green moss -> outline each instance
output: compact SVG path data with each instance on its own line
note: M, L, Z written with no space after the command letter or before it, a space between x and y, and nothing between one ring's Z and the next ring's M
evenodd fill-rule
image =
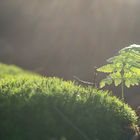
M54 78L46 78L29 74L24 75L20 74L17 76L7 76L0 80L0 139L9 140L48 140L64 138L68 140L127 140L134 134L134 130L130 127L137 124L137 118L135 113L129 106L125 104L115 97L106 92L91 88L85 88L80 86L76 86L73 82L69 81L63 81L62 79Z
M32 73L30 72L22 69L14 65L8 65L1 63L0 64L0 79L4 78L8 76L18 76L23 75L21 76L26 76L29 75L27 76L36 75L38 74Z

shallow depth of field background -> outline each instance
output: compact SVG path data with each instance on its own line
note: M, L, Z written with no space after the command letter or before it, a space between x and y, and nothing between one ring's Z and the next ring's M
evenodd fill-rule
M140 44L140 1L138 0L100 0L30 0L1 0L0 3L0 61L4 63L17 65L23 68L37 72L47 76L56 76L68 80L73 80L74 74L84 80L91 81L93 80L93 70L94 66L100 66L106 63L106 59L116 54L118 50L133 43ZM134 106L140 105L140 86L126 90L125 94L127 97L127 102ZM119 88L113 89L117 96L120 92Z

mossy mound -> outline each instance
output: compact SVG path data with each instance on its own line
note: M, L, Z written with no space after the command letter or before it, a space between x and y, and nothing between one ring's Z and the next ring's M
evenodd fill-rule
M46 78L29 74L18 74L18 76L7 76L0 80L0 139L7 140L60 140L60 139L67 140L128 140L133 136L134 132L133 126L137 124L137 118L135 112L127 105L121 102L120 100L106 92L91 88L85 88L80 86L76 86L73 82L66 82L60 79L56 78Z

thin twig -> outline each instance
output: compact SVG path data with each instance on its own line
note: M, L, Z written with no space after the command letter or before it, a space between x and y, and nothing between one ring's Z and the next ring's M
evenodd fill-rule
M96 89L97 87L97 83L96 83L98 72L97 71L97 67L95 65L94 70L94 74L93 85Z
M81 79L76 76L73 76L73 78L77 80L79 82L86 85L94 86L94 83L86 81L81 80Z

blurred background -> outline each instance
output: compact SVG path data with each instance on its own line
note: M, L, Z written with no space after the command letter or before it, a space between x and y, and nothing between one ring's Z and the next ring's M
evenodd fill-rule
M9 64L14 64L23 68L29 70L48 76L56 76L68 80L73 80L73 76L75 75L86 81L90 81L92 82L94 74L94 66L99 67L106 63L106 59L116 54L120 48L133 44L140 44L140 0L76 0L11 0L0 0L0 61ZM134 107L140 105L140 86L129 89L126 89L125 96L127 96L127 102ZM120 87L116 88L112 88L116 95L120 96Z

